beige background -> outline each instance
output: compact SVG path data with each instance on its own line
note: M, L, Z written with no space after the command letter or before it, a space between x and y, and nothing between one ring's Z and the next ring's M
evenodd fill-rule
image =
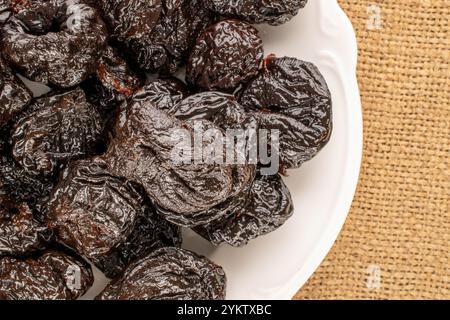
M450 0L339 0L342 6L354 24L359 42L359 63L358 76L360 84L364 117L365 140L363 164L358 190L346 224L333 249L314 275L294 298L303 299L450 299L450 171L449 167L450 147ZM381 24L377 25L376 10L371 5L380 7Z

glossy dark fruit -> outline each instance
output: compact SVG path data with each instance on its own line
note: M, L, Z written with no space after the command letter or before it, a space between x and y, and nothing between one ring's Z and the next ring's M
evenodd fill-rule
M11 5L10 0L0 0L0 26L1 26L8 20L11 15Z
M206 90L232 91L240 85L244 84L258 74L262 64L264 54L262 41L256 29L251 25L241 21L235 20L224 20L216 24L207 28L198 38L195 46L192 51L187 65L186 76L187 82L193 86Z
M26 113L17 121L12 138L13 142L13 154L16 161L28 172L35 175L51 176L58 172L60 165L64 164L71 159L83 158L96 153L102 142L102 136L103 128L100 116L96 108L87 102L84 92L79 88L69 92L44 97L35 101L32 107L35 111Z
M278 25L286 23L298 14L299 10L307 5L307 0L237 0L233 1L225 0L204 0L205 6L218 14L237 18L252 23L268 23L272 25Z
M62 180L56 188L49 205L49 215L48 222L55 235L57 241L73 249L78 253L91 261L110 278L117 276L131 262L157 248L168 246L181 246L181 237L179 228L172 225L157 216L149 200L138 187L123 178L119 178L109 173L104 163L100 159L75 162L63 175Z
M292 58L278 58L270 56L265 60L264 69L243 91L240 95L239 102L245 107L248 112L253 112L261 129L280 130L280 156L282 164L286 169L299 167L305 162L314 157L329 141L332 131L332 99L326 81L316 66L311 63Z
M180 102L189 95L189 91L186 85L180 80L176 78L172 77L167 77L161 78L151 82L140 89L135 93L132 99L134 102L138 102L142 104L148 103L152 103L156 106L161 110L167 111L172 110L174 106Z
M32 98L32 93L6 64L0 56L0 128L15 116L21 112L30 102Z
M31 175L16 163L11 157L5 156L0 156L0 196L5 196L13 200L18 203L27 203L31 208L36 217L42 222L46 213L46 204L50 196L53 186L53 180Z
M79 258L59 251L50 250L38 255L24 259L9 257L4 257L0 258L0 300L73 300L78 298L84 294L93 284L93 276L91 268L88 264Z
M2 28L2 52L5 59L29 79L57 87L65 88L72 87L82 82L97 70L100 58L106 45L107 29L96 10L86 4L81 0L36 0L27 2L26 8L13 15Z
M224 206L228 208L228 215L223 218L212 222L206 225L196 227L194 230L208 240L217 245L223 243L227 243L233 246L240 247L245 245L251 240L274 231L283 225L293 215L293 205L290 193L283 181L280 175L264 176L258 175L250 188L234 198L229 199Z
M129 266L122 276L112 281L96 298L99 300L221 300L225 299L226 277L223 269L204 257L198 255L189 251L177 248L163 248L154 252Z
M194 150L192 139L196 132L200 134L209 130L221 130L210 122L206 121L184 122L160 110L151 103L142 104L138 101L130 103L119 119L116 138L111 145L105 157L111 172L123 176L142 185L152 200L157 206L176 213L165 217L169 221L184 226L189 226L205 223L215 218L194 214L212 207L228 198L232 189L233 179L231 166L209 162L207 158L202 156L201 150ZM202 146L206 149L210 148L213 142L209 139L203 139ZM196 154L203 158L193 162Z
M45 249L51 238L51 234L48 228L42 223L35 219L29 206L25 203L17 203L7 197L0 195L0 256L10 255L13 256L25 256L36 251Z
M107 115L116 109L116 107L131 97L136 90L144 84L145 75L131 67L125 59L119 54L117 50L108 45L100 61L99 66L95 74L88 80L81 85L86 92L88 100L96 106L102 115Z

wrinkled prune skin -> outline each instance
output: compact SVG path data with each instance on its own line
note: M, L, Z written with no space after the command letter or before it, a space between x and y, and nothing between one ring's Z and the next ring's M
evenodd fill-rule
M181 236L179 228L172 225L165 221L156 214L150 202L139 188L123 178L119 178L109 173L105 164L99 159L92 160L84 160L73 163L63 179L56 188L49 205L49 213L48 224L54 232L57 241L73 249L78 253L87 258L109 277L113 278L122 272L129 263L160 247L181 245Z
M93 284L93 275L90 265L79 258L59 251L49 250L37 256L24 259L9 257L0 258L0 300L75 300L84 294Z
M160 78L146 85L134 94L132 99L134 102L138 102L142 104L148 103L152 103L161 110L168 111L172 109L187 96L189 96L189 91L186 85L179 79L172 77L167 77L165 78Z
M266 176L258 175L253 184L249 189L236 197L228 200L226 206L229 211L229 215L206 225L196 227L194 230L206 239L216 245L223 243L227 243L236 247L241 247L247 244L251 240L274 231L283 225L293 215L293 202L289 190L282 180L281 175Z
M177 248L163 248L154 252L129 266L122 276L112 281L96 298L98 300L221 300L225 299L226 281L226 277L223 269L204 257L198 255L189 251Z
M0 56L0 128L15 116L21 112L30 102L32 98L32 93L13 72L6 64Z
M44 221L46 213L46 204L50 197L54 184L53 180L31 175L21 167L15 163L13 159L7 156L0 156L0 196L6 196L18 203L26 202L31 208L34 214L39 221Z
M272 130L276 129L280 130L280 156L283 167L287 169L300 167L303 163L313 158L329 141L332 131L332 98L326 82L318 68L311 63L292 58L278 58L270 56L266 59L264 69L240 94L239 102L245 107L248 112L253 112L260 128Z
M100 61L96 74L81 85L85 91L90 102L99 108L99 112L103 115L108 115L118 107L122 103L132 96L135 91L143 85L145 77L143 73L137 71L129 65L127 61L119 55L116 49L108 45Z
M68 88L78 85L97 70L100 58L106 45L107 33L106 26L95 9L87 5L81 0L53 0L41 1L29 1L29 6L12 16L2 28L3 57L26 77L34 81L61 88Z
M303 8L307 4L307 0L238 0L234 1L224 0L205 0L204 2L206 7L220 15L234 17L247 22L259 24L262 23L267 23L271 25L280 25L286 23L298 14L299 10Z
M116 137L105 156L109 169L115 174L123 176L142 185L156 206L174 213L164 217L169 221L182 226L189 226L206 223L216 217L198 215L196 212L203 211L216 205L228 198L233 189L233 176L231 166L203 161L199 163L193 163L191 155L195 154L194 146L189 145L189 161L180 161L175 156L179 155L180 136L191 143L195 132L205 132L210 129L221 130L210 122L199 120L195 122L181 121L159 109L151 103L142 104L138 101L130 103L119 119ZM205 149L211 146L212 142L208 139L203 139L203 145Z
M214 25L207 28L198 38L195 46L192 51L187 65L186 74L186 79L188 84L205 90L232 91L257 75L262 64L264 54L262 41L257 30L252 26L244 22L230 19L231 20L224 20Z
M0 0L0 27L8 20L11 15L12 11L10 0Z
M86 157L97 152L103 141L103 127L101 118L96 108L87 102L84 92L80 88L69 92L44 97L35 101L32 106L33 112L28 112L17 121L12 135L13 147L13 155L16 161L29 173L38 176L50 177L57 173L61 166L71 160Z
M0 256L10 255L11 256L26 256L34 252L45 249L51 238L51 233L46 225L35 219L29 206L25 203L17 203L6 197L0 195Z

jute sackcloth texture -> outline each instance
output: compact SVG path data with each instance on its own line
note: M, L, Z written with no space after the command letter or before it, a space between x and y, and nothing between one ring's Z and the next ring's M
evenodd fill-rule
M364 118L364 154L359 186L350 214L343 230L333 249L314 275L294 298L301 299L450 299L450 165L450 0L339 0L341 5L351 19L356 30L359 46L359 58L358 77L360 85Z

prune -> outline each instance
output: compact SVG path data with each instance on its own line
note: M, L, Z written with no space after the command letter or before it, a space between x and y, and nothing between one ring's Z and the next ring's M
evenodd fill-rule
M130 52L130 57L143 69L153 72L161 71L167 73L173 73L185 59L198 34L211 20L210 12L205 9L201 0L157 0L147 1L137 0L133 1L127 0L102 0L101 5L107 20L114 31L115 38L126 46Z
M132 96L135 91L144 83L145 75L135 70L129 65L125 59L120 56L116 49L108 45L101 59L96 74L81 85L86 92L89 101L99 108L100 113L108 115L112 111L119 105Z
M225 20L209 27L198 37L197 42L191 53L187 66L186 75L187 82L192 85L207 90L217 90L232 91L257 75L262 63L264 54L262 41L256 29L247 23L236 20Z
M307 0L238 0L234 1L224 0L204 0L205 6L220 15L235 17L239 19L244 20L250 23L268 23L272 25L279 25L287 22L297 15L298 11L307 4Z
M95 299L102 300L213 300L225 299L226 277L223 269L206 258L185 250L176 248L162 248L129 266L122 276L112 281Z
M280 175L276 175L268 176L258 175L250 188L234 198L229 199L223 206L228 209L228 215L222 218L205 225L197 226L194 230L206 239L217 245L225 242L233 246L240 247L245 245L251 240L274 231L283 225L293 215L293 202L289 191L282 179Z
M23 256L28 255L33 252L45 249L51 238L51 233L45 225L35 219L29 206L25 203L17 203L6 197L0 195L0 256L8 255L17 256Z
M195 150L191 143L196 131L200 133L210 130L220 130L209 121L183 122L160 110L151 103L142 104L138 101L130 103L119 119L116 138L112 143L105 157L110 169L114 174L121 175L144 186L151 199L157 206L175 213L164 216L168 221L184 226L189 226L205 223L217 217L197 215L196 212L208 209L222 202L228 198L233 189L233 176L231 166L209 163L206 157L196 163L193 158L197 155L203 156L202 150ZM184 157L177 158L181 149L177 148L186 141L190 141L186 149L181 150L189 157L188 162ZM202 147L208 150L213 142L209 139L203 139Z
M0 56L0 128L3 126L16 115L20 113L30 102L32 98L32 94L30 91L5 63Z
M11 14L11 7L10 0L0 0L0 26L5 22L7 21Z
M2 38L2 52L5 59L24 74L27 78L53 86L65 88L74 86L82 82L97 70L102 52L106 45L107 29L96 10L90 7L81 0L57 0L39 1L27 1L27 7L11 17L3 27Z
M35 111L27 113L19 119L15 126L12 138L13 144L13 154L16 161L28 172L34 175L51 176L56 173L61 165L72 159L81 158L95 153L102 142L102 122L100 116L95 107L87 102L84 92L79 88L69 92L44 97L35 101L32 107Z
M53 250L48 250L37 256L24 259L9 257L0 258L0 300L55 300L76 299L84 294L93 285L93 275L90 266L79 258L65 253Z
M91 261L110 278L120 274L129 263L159 247L181 245L181 237L178 227L173 226L156 215L149 201L140 189L125 179L116 177L109 173L105 165L99 158L93 161L83 160L72 164L65 176L56 188L49 205L49 226L54 230L57 241L71 248Z
M293 58L278 58L270 56L266 59L264 69L259 76L249 83L240 95L239 101L249 112L253 112L261 129L280 130L280 156L282 164L286 169L298 167L315 156L329 141L332 130L332 102L331 95L326 82L317 67L310 63Z

